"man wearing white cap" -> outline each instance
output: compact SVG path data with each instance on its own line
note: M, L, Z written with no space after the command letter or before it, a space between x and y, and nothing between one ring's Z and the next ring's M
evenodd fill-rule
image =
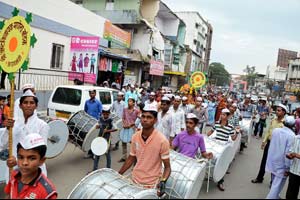
M188 104L188 98L185 96L183 96L182 99L182 105L181 103L180 108L184 111L185 115L185 118L189 112L190 114L192 110L192 105Z
M272 139L270 143L269 151L267 159L266 167L266 171L271 173L272 177L272 185L269 194L267 195L267 199L280 199L279 195L285 184L291 166L291 162L286 156L291 148L294 140L295 136L293 129L295 125L295 118L292 116L287 116L285 119L283 128L277 128L273 130L272 135Z
M172 118L171 114L169 110L171 103L170 99L168 97L164 96L161 101L160 109L161 109L158 114L156 126L156 129L160 132L169 140L170 140L170 135L172 131Z
M11 119L9 119L4 123L6 127L13 127L13 154L14 158L11 164L12 165L16 166L17 144L30 133L37 133L41 135L44 139L47 144L48 137L49 127L47 123L42 120L38 118L37 113L33 111L35 111L38 105L38 101L37 97L33 94L31 90L27 90L20 99L20 107L22 111L23 115L16 119L15 122ZM0 151L8 148L8 131L5 127L0 130ZM47 175L46 166L42 165L42 170L45 175Z
M124 94L125 93L119 92L117 98L117 100L113 102L112 106L111 111L112 112L116 114L121 118L123 116L123 112L126 106L124 100L123 102ZM118 141L113 149L113 151L117 150L119 146L119 142Z
M208 113L207 108L203 107L203 101L202 97L197 97L196 99L196 103L195 107L191 110L192 113L196 115L198 119L198 123L197 126L199 130L200 133L204 132L203 131L204 124L207 123L208 119Z
M145 100L145 106L148 104L158 107L158 104L156 100L155 101L155 96L156 96L155 92L151 92L149 96L149 98L146 102Z
M133 182L143 186L145 188L157 188L157 183L161 191L157 191L159 196L163 195L165 188L166 182L170 175L171 171L169 149L169 143L167 139L158 131L154 127L157 120L157 107L148 104L148 105L144 107L141 118L142 130L135 133L132 138L131 142L131 146L130 155L127 159L125 163L122 167L119 172L122 176L134 163L136 163L132 172L132 178Z
M210 159L213 157L212 153L207 153L206 150L205 143L203 135L198 133L195 129L198 123L198 119L196 115L192 113L188 113L190 114L187 114L186 125L186 131L183 131L179 134L177 136L173 141L172 146L173 150L178 148L179 153L192 158L195 158L199 148L202 156L202 157Z
M170 108L170 112L172 117L172 127L170 135L171 139L172 142L173 138L182 131L185 130L186 126L185 125L185 119L184 112L183 110L179 108L179 106L181 102L181 97L179 96L175 96L174 103L173 101L173 106Z
M234 128L230 123L229 125L228 119L230 115L230 111L226 108L222 110L220 118L220 121L215 124L211 131L207 134L208 136L212 135L215 130L216 132L216 140L224 141L225 142L229 141L229 136L234 141L236 140L238 132L235 132ZM218 183L218 186L219 190L224 191L225 191L224 184L223 186L224 180L225 179L221 179Z
M135 87L132 83L130 86L130 90L126 92L125 97L125 103L126 107L128 105L128 101L129 97L133 98L135 101L136 102L138 101L138 97L135 90Z
M14 119L16 119L23 116L23 113L19 105L20 105L20 100L21 96L20 98L16 99L14 105ZM22 88L23 94L28 90L31 90L33 94L34 93L35 95L35 88L33 84L31 84L27 83L29 84L24 84Z
M279 104L276 109L276 113L277 117L271 121L268 129L266 133L262 143L261 148L262 149L264 150L258 175L257 175L256 179L251 180L252 183L262 183L264 179L265 170L266 162L268 154L269 147L272 135L273 130L276 128L282 128L283 126L284 118L287 112L287 108L283 104Z

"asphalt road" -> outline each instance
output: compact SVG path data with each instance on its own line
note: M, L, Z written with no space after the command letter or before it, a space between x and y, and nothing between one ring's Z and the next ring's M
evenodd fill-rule
M242 199L248 198L257 199L264 199L269 191L270 174L266 174L264 183L260 184L252 184L250 180L256 177L262 155L262 151L260 148L261 140L253 138L248 148L241 154L237 154L237 155L229 170L230 174L225 175L225 184L226 190L223 192L219 191L215 183L211 183L209 192L206 194L206 182L205 180L198 198L217 199L233 199L237 198ZM84 154L80 149L69 143L63 153L54 159L47 160L48 176L53 182L57 188L59 196L59 198L66 198L72 190L88 172L92 169L93 163L92 159L84 159ZM117 162L121 155L121 150L112 152L112 168L116 170L120 170L121 164ZM100 161L100 167L104 167L106 162L105 156ZM0 199L3 198L3 184L0 187L1 192L0 195ZM283 199L285 196L287 183L281 195Z

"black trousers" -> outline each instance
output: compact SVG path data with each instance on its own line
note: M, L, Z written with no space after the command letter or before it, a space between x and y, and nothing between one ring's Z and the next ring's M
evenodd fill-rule
M300 176L298 176L294 174L290 173L289 176L289 182L286 195L286 199L296 199L298 198L300 183Z
M259 136L262 137L264 128L264 124L266 123L266 119L260 119L258 123L256 123L254 133L255 136L257 136L257 134L259 126L260 126L260 129Z
M256 179L259 181L263 181L265 173L266 162L267 160L268 152L270 144L270 140L268 140L266 145L264 149L263 156L261 162L260 169L258 175Z

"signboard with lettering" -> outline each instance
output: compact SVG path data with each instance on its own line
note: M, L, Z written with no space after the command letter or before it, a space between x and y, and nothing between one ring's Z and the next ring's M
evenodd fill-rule
M87 83L94 84L96 83L97 64L98 56L99 41L99 37L90 37L76 36L72 36L71 39L71 52L69 76L69 80L73 81L76 78ZM78 78L81 77L80 79Z
M131 33L125 31L118 27L114 25L109 21L107 21L105 22L104 33L103 38L106 39L112 43L112 47L116 47L123 48L121 47L130 48L131 40Z
M150 73L151 75L162 76L164 75L164 63L162 61L158 61L152 60L150 62Z

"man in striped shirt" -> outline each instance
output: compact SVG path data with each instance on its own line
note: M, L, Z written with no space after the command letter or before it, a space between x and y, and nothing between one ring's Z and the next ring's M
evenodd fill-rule
M230 115L230 111L226 108L222 110L220 118L220 121L216 123L214 127L212 129L207 135L210 136L215 130L216 132L216 140L224 141L225 142L229 141L229 138L230 136L233 141L236 140L237 136L235 133L234 127L230 124L229 125L228 119ZM217 187L218 185L219 190L224 191L225 191L224 184L223 186L224 180L225 179L223 179L219 181Z
M294 140L293 146L292 147L290 151L292 153L287 154L287 158L292 159L292 165L290 166L289 181L288 187L286 195L286 199L296 199L298 198L300 183L300 135L297 135Z

